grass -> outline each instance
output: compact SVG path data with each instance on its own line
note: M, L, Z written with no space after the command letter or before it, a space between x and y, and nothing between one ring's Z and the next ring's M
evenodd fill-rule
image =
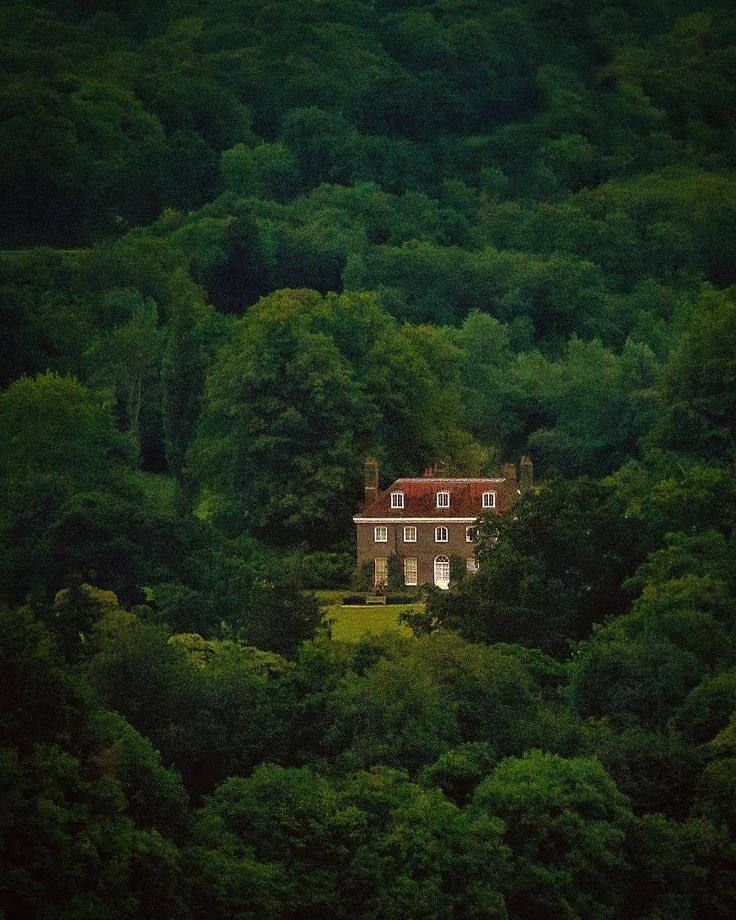
M398 622L398 616L403 610L416 609L422 604L401 605L341 607L342 597L349 592L344 590L319 590L315 593L330 625L333 639L355 642L370 632L374 634L389 630L398 630L406 635L410 635L410 630Z

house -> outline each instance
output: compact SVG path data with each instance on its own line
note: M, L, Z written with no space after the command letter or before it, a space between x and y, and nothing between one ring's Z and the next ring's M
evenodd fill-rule
M532 464L528 457L522 457L519 481L514 464L503 465L503 476L486 478L445 478L435 469L427 469L422 477L397 479L386 490L380 490L378 464L372 457L365 461L365 499L363 510L353 518L357 528L357 559L359 571L372 562L375 586L382 587L388 583L389 557L397 557L405 585L412 586L428 583L447 590L450 579L450 558L455 556L463 559L469 572L477 568L474 543L476 527L481 515L502 513L510 507L522 491L532 485Z

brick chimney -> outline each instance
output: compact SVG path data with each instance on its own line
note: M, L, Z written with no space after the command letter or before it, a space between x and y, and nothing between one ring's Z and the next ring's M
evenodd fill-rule
M502 476L507 480L511 482L516 482L516 469L515 464L511 463L509 464L503 464L502 469Z
M368 508L377 499L379 482L379 472L378 463L375 458L367 457L364 463L364 508Z
M533 464L531 460L528 456L522 456L520 463L519 483L520 491L523 493L532 489L533 485Z

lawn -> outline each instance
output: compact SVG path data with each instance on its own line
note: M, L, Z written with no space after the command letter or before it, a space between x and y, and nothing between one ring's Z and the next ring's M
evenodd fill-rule
M341 601L347 590L321 590L315 592L321 607L325 609L326 618L330 624L332 636L335 640L356 641L368 633L379 633L386 630L399 630L406 635L410 634L409 630L398 623L398 617L401 612L408 609L417 609L422 604L402 605L341 607Z

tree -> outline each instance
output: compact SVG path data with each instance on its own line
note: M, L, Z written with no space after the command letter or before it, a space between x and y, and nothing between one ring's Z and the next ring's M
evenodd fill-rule
M664 410L656 430L657 440L666 446L700 457L729 459L733 456L736 419L736 307L732 288L721 293L706 286L697 298L690 323L674 349L666 366L661 396Z
M203 399L205 375L216 329L216 319L212 311L206 307L191 289L189 280L183 272L176 276L179 295L172 307L172 315L166 326L161 368L162 398L162 417L168 466L180 485L184 485L184 469L186 452L194 437Z
M582 916L614 916L621 906L624 880L627 867L624 846L627 829L633 817L627 801L597 761L581 758L567 759L533 750L523 757L505 759L477 789L473 800L475 805L505 822L504 842L512 849L513 872L508 891L508 904L511 915L530 917L561 916L567 913Z
M128 321L97 342L90 360L93 366L90 379L98 386L107 386L111 389L113 402L122 418L124 428L132 435L137 444L140 440L140 419L145 396L150 397L153 378L158 374L162 340L158 325L157 307L151 299L136 305Z
M115 479L124 475L131 458L131 443L118 433L109 412L101 407L81 384L69 378L48 374L33 379L25 378L15 382L0 395L0 457L1 503L0 532L4 561L0 569L2 590L7 595L21 599L28 591L45 591L49 561L48 534L66 504L82 492L111 489ZM54 593L61 585L49 585Z
M105 917L167 917L184 909L185 897L178 850L171 837L182 829L186 799L177 774L163 767L154 747L118 715L99 709L86 683L66 668L49 634L27 609L0 611L3 682L2 717L3 745L0 751L4 791L0 830L2 865L3 908L14 914L36 917L69 914Z
M281 544L301 538L316 548L343 533L354 511L363 456L369 451L377 452L390 473L424 466L443 444L461 441L457 416L443 394L422 353L380 308L375 297L366 294L320 295L313 291L281 291L264 299L236 324L232 340L220 350L208 380L199 436L191 452L192 473L202 482L202 498L215 519L235 534L245 531ZM443 415L433 414L440 404L450 409Z
M437 792L425 790L409 782L404 773L384 768L350 775L338 783L307 769L288 769L268 764L258 767L249 778L228 778L197 816L195 842L188 854L194 875L195 903L200 911L216 917L229 917L234 907L279 915L317 912L333 918L394 916L440 918L454 912L471 917L506 917L502 888L508 869L508 850L500 843L501 823L485 814L464 812Z
M606 350L599 341L585 342L574 336L568 342L563 360L541 364L536 385L538 398L544 411L553 421L551 426L537 429L530 434L528 444L531 453L544 469L555 469L566 474L600 475L613 471L627 458L638 454L640 440L652 427L655 415L655 385L658 369L654 355L647 346L627 340L620 357Z
M564 658L571 640L587 635L592 625L625 610L628 602L620 584L627 574L631 574L644 554L639 536L622 512L622 503L607 486L587 479L572 481L552 480L539 493L527 492L505 516L491 516L480 529L477 553L481 565L475 577L463 581L454 592L433 594L428 601L428 611L439 626L459 629L463 635L474 641L513 642L539 647L551 654Z
M205 640L195 634L171 637L165 628L142 623L133 614L115 615L100 620L88 644L86 670L93 685L110 707L114 707L160 750L166 762L176 764L187 788L196 797L207 793L230 774L247 772L266 758L280 759L288 756L295 715L293 665L279 656L230 640Z

